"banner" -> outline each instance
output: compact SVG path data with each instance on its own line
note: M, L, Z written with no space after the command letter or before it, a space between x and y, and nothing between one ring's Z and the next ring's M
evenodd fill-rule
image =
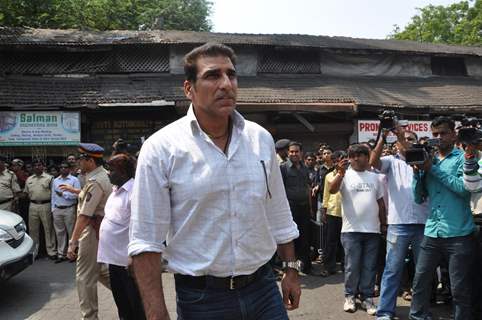
M80 112L40 111L38 112L30 111L24 112L0 112L0 146L12 146L67 145L78 145L80 142Z
M358 142L364 142L368 141L372 139L376 139L378 134L379 122L378 120L358 120ZM408 121L408 125L406 128L407 131L411 131L416 133L419 138L423 137L427 137L432 138L430 127L431 121ZM391 131L387 138L387 142L392 143L396 141L396 137Z

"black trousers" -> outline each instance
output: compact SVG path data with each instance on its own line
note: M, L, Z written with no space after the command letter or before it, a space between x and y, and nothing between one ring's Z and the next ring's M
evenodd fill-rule
M298 259L302 261L304 266L303 269L304 272L310 272L312 266L310 254L310 209L308 203L297 203L289 200L290 207L293 217L294 222L297 224L299 232L299 237L294 240L295 249L295 253Z
M112 292L118 311L119 318L122 320L141 320L146 319L139 291L133 278L129 274L126 268L122 266L113 265L109 265L109 273Z
M337 255L342 261L343 255L343 250L340 239L341 234L342 222L342 218L340 217L330 215L326 215L327 219L327 239L325 257L324 264L327 271L332 273L336 271L336 265Z

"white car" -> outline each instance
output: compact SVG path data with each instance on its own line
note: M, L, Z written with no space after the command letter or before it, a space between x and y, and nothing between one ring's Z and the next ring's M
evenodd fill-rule
M17 274L32 264L34 259L36 246L34 245L33 241L26 232L26 225L22 218L18 215L9 211L0 210L0 281L6 280Z

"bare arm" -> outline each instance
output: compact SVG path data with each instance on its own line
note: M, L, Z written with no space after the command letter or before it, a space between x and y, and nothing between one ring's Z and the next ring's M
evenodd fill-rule
M371 153L370 156L369 165L379 170L381 169L381 163L380 158L383 150L384 142L389 131L385 129L382 133L382 136L378 141L375 147Z
M168 320L169 316L165 302L162 285L161 266L161 253L146 252L132 257L132 265L134 270L134 274L137 282L142 299L147 320Z
M281 286L283 298L283 301L287 310L293 310L298 308L300 300L301 292L301 288L299 283L298 274L297 270L291 269L287 269L284 274L281 282ZM285 244L279 244L277 248L277 252L282 261L295 261L296 259L293 241Z
M340 190L341 184L345 175L340 172L338 172L335 176L335 177L329 184L329 191L331 194L335 194L336 193Z
M377 200L379 211L379 215L380 223L382 226L386 226L387 224L386 208L385 205L383 198L381 198Z

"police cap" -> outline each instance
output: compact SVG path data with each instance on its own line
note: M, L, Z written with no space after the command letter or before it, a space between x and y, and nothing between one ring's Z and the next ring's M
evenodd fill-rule
M289 145L290 141L289 139L281 139L277 141L276 140L275 147L278 150L283 149L287 149Z
M104 149L100 146L96 144L92 143L81 143L79 146L78 150L80 153L79 157L81 158L84 157L101 158L103 157Z

